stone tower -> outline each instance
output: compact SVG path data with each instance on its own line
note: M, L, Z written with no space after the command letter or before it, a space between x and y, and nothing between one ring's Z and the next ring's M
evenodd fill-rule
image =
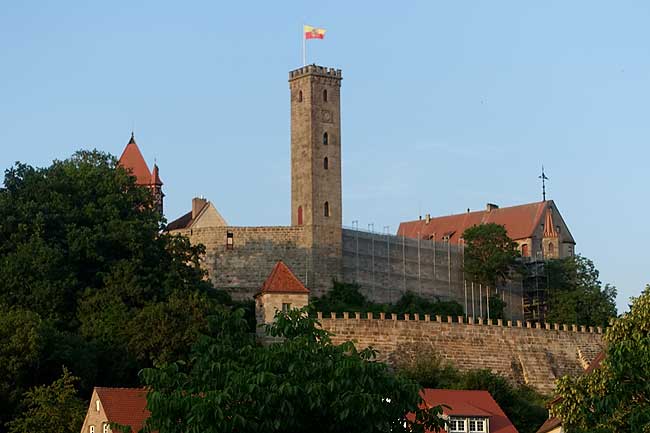
M290 72L289 77L291 104L291 218L292 226L304 226L304 246L313 250L313 264L311 268L317 281L328 281L341 275L342 235L342 201L340 103L341 70L314 65L309 65ZM312 286L308 280L307 285Z

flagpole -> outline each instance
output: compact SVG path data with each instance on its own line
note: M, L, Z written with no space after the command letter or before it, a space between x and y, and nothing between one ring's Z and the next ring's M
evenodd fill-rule
M304 27L303 25L302 38L302 66L305 66L306 64L306 40L304 32Z

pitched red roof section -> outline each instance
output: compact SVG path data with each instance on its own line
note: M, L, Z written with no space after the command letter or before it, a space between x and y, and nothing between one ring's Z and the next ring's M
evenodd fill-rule
M514 240L530 238L536 229L542 222L542 218L545 214L545 210L549 208L555 208L553 200L545 201L514 206L480 211L476 211L453 215L430 218L429 222L425 219L400 223L397 235L412 238L443 240L447 235L451 243L458 244L465 230L473 226L482 224L493 223L505 226L509 237Z
M131 427L133 432L138 432L142 427L146 419L150 416L150 412L146 409L147 401L146 402L147 390L140 388L105 388L97 387L95 389L102 405L108 421Z
M421 393L426 406L431 407L443 404L451 408L443 408L443 414L448 416L471 417L485 417L489 418L490 433L518 433L516 429L496 402L492 397L488 391L474 390L460 390L434 389L426 388Z
M158 165L154 164L151 176L150 183L151 185L162 186L163 184L159 176L159 170Z
M278 261L269 275L261 287L260 293L290 293L307 294L310 292L293 273L282 261Z
M145 160L136 143L134 138L134 134L132 133L131 138L124 150L117 163L136 177L136 183L139 185L151 185L152 174L149 170Z
M194 220L193 221L192 215L192 211L190 211L173 221L168 224L166 228L167 231L175 230L184 229L190 226Z

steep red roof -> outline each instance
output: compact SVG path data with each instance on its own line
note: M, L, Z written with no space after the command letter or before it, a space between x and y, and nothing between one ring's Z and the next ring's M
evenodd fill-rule
M443 404L451 408L443 408L443 414L452 416L477 417L489 417L490 433L518 433L516 429L496 402L492 397L488 391L472 390L459 390L433 389L427 388L422 391L423 399L427 406L431 407Z
M309 291L293 273L282 261L278 261L269 275L261 287L260 293L309 293Z
M140 388L105 388L97 387L95 390L103 407L105 413L109 422L114 422L126 426L131 426L133 432L138 432L142 427L146 419L150 416L150 412L146 409L147 401L146 402L147 390Z
M151 176L150 183L151 185L162 186L163 184L159 176L159 170L158 165L154 164Z
M530 238L541 223L546 209L555 208L553 200L545 201L503 208L495 208L490 210L476 211L453 215L430 218L429 222L425 219L399 223L400 224L396 235L414 238L441 240L448 236L450 243L457 243L466 229L476 225L493 223L505 226L509 237L514 240ZM569 233L568 237L572 240Z
M151 185L152 174L149 170L144 158L138 147L132 133L131 138L119 159L118 164L127 170L131 172L132 175L136 177L136 183L139 185Z
M561 419L554 417L551 418L547 419L542 426L538 429L536 433L547 433L553 430L562 425Z

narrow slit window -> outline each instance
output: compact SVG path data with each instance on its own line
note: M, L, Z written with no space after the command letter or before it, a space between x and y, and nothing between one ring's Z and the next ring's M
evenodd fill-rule
M330 215L330 211L329 204L330 203L326 202L324 204L324 215L325 217L329 217Z
M302 102L303 100L303 94L301 90L300 89L298 96L298 102Z
M227 232L226 247L228 249L233 249L234 247L234 236L233 232L229 232L231 231Z
M323 92L323 98L324 102L327 102L328 100L328 94L326 88Z
M303 210L302 206L299 206L297 212L297 221L298 225L302 225L303 223Z
M323 145L328 145L329 137L328 139L328 134L326 131L323 135Z
M328 170L329 166L328 168L329 164L328 161L328 157L325 157L323 162L323 166L325 170Z

